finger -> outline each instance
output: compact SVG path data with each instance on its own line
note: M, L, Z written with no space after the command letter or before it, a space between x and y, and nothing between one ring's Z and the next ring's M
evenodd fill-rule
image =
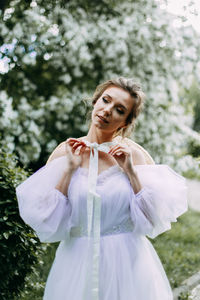
M71 147L72 146L78 143L78 141L68 141L68 143Z
M74 148L80 145L81 144L77 142L73 142L72 144L71 142L71 147Z
M119 145L115 145L117 146L114 146L110 149L108 153L112 153L115 149L119 147Z
M75 148L75 152L73 152L77 155L80 155L80 150L82 146L80 145L79 145Z
M80 154L83 154L85 152L86 146L83 145L80 149Z
M76 146L82 144L80 141L70 141L69 144L71 147Z
M109 153L115 149L115 148L121 146L118 144L116 145L111 147L108 153Z
M118 145L114 147L113 147L111 151L108 152L111 154L113 154L116 150L121 149L123 149L123 146L119 145Z
M77 142L73 141L67 141L67 144L71 146L75 143Z
M70 138L66 140L66 143L70 145L74 144L72 143L78 142L74 139Z
M73 146L75 144L81 144L86 145L83 141L73 138L69 138L68 140L67 138L67 143L71 146Z
M120 156L124 154L122 151L118 151L114 154L112 155L114 156Z
M69 138L65 141L70 142L74 142L81 141L75 138Z
M74 155L76 148L75 150L72 146L71 148L71 151Z
M119 148L115 150L110 154L113 155L114 155L119 152L119 151L125 155L128 155L129 153L129 151L125 149L122 149L120 146Z
M77 143L75 143L71 145L70 146L71 149L73 154L74 154L77 148L77 147L81 146Z
M78 145L77 145L73 147L72 148L74 152L76 155L80 155L85 151L86 147L85 145L80 144Z
M79 155L79 149L77 148L74 149L73 147L72 150L73 155Z
M113 151L115 149L121 147L119 148L126 149L127 147L121 144L118 144L110 148L110 151Z
M75 153L79 155L83 153L84 151L85 146L83 145L78 145L75 149Z
M86 146L84 144L80 143L75 143L72 147L72 148L75 152L77 148L78 149L79 147L79 149L84 146Z
M116 156L125 155L123 154L125 153L120 150L117 151L111 155Z

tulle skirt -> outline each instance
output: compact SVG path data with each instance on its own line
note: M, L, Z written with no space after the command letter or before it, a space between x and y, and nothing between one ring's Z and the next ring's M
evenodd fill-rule
M172 300L173 298L170 285L158 256L149 240L145 237L130 232L103 236L101 237L100 248L99 290L99 300ZM90 287L88 287L87 296L85 293L85 279L90 278L91 274L88 274L87 262L88 262L87 237L76 237L66 241L62 241L57 249L55 258L47 280L44 296L43 300L93 300L90 293Z

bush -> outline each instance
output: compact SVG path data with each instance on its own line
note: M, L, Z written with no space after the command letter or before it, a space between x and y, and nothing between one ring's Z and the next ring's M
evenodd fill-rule
M1 266L0 271L1 284L0 299L5 300L14 299L20 292L24 288L26 276L33 271L34 267L38 260L38 255L42 253L42 249L39 240L36 236L31 228L25 224L21 218L20 219L18 208L15 191L15 187L22 181L26 179L28 173L21 168L17 167L17 160L12 154L6 153L6 149L0 151L0 192L1 196L0 201L0 250L1 254L0 263Z

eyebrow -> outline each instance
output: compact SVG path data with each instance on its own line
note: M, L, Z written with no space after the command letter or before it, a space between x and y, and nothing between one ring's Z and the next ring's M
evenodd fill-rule
M122 104L118 104L119 106L126 110L128 109L123 105ZM105 94L105 96L108 96L109 98L113 99L109 94Z

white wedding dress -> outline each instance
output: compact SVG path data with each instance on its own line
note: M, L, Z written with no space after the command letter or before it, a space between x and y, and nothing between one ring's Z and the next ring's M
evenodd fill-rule
M98 175L96 192L101 196L101 227L99 269L99 300L173 300L171 288L161 263L152 245L146 236L153 238L165 231L170 229L170 222L176 222L177 217L187 211L187 191L186 180L167 165L162 164L140 165L134 166L143 187L139 192L135 195L127 175L116 164ZM80 167L73 173L68 190L68 195L64 195L59 191L55 187L61 176L66 163L66 157L62 156L54 160L39 170L16 188L20 214L23 220L35 230L41 242L54 242L61 241L57 249L55 258L47 280L43 300L94 300L90 293L90 284L86 293L85 295L85 277L89 282L92 276L87 267L87 263L90 258L88 254L86 230L87 226L87 203L88 169Z

